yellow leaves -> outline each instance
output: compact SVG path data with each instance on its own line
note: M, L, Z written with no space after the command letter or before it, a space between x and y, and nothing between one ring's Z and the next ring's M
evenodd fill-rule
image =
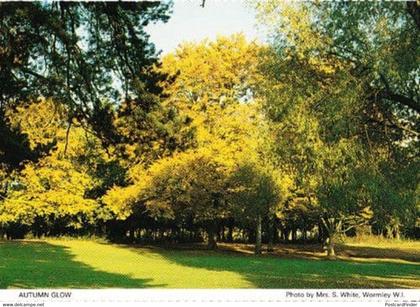
M119 219L123 220L130 216L132 212L132 208L134 204L138 201L141 190L141 186L138 183L127 187L114 187L108 191L106 195L102 197L102 201L106 204L109 210Z
M17 181L22 188L10 190L3 204L0 208L0 219L7 221L19 220L22 223L30 224L36 216L45 217L53 216L60 217L75 217L80 214L88 216L93 215L98 206L96 200L85 197L86 192L94 186L95 182L83 169L77 169L69 160L58 159L53 155L42 159L37 163L27 163L17 179Z
M107 157L98 139L81 126L77 121L73 119L68 130L69 124L67 110L61 105L56 103L51 99L40 98L39 101L30 103L26 106L16 108L16 110L7 110L6 115L12 127L16 129L19 128L22 133L27 135L31 149L35 149L37 146L54 145L53 150L49 153L55 160L63 157L66 148L66 157L70 159L74 159L82 154L92 154L96 156L101 156L105 161Z
M124 219L130 214L135 206L144 205L152 216L174 217L175 213L191 210L197 218L207 217L210 211L216 214L215 210L211 209L212 200L214 193L222 193L224 183L229 174L229 165L222 155L226 152L220 147L220 152L216 153L216 148L201 147L194 150L174 154L172 157L162 158L151 165L148 169L144 170L142 165L137 165L130 173L130 177L133 181L132 185L125 187L115 187L103 197L103 201L118 218ZM224 210L220 208L217 213L223 214ZM198 206L202 209L192 210Z
M253 161L248 159L239 160L229 179L229 192L227 197L232 204L236 218L243 219L254 219L257 215L261 214L265 215L271 212L276 214L280 212L283 205L289 194L292 183L286 175L279 170L260 160Z
M216 41L212 42L205 40L197 44L186 43L180 46L174 54L170 54L163 58L161 71L170 75L176 77L175 81L163 84L166 92L170 97L168 101L175 104L184 111L187 111L189 104L194 104L200 101L204 101L207 105L216 104L220 105L225 101L235 100L241 96L246 89L252 83L252 79L256 70L257 61L256 59L259 48L255 43L248 43L243 34L237 34L230 37L218 37Z
M368 207L364 207L359 213L359 216L364 219L367 220L371 219L374 215L374 213L371 207L370 206L366 206Z
M28 164L22 172L23 177L26 183L30 185L33 188L38 188L39 192L54 189L64 190L77 195L83 194L84 190L91 188L93 184L92 180L88 174L87 175L83 169L75 169L74 165L69 161L67 160L56 159L55 157L47 157L39 162L38 164Z
M337 63L333 63L324 59L323 60L317 59L319 58L309 57L308 62L311 66L316 67L319 72L326 75L331 75L337 72L339 67L340 67L338 61Z
M34 102L25 107L19 107L14 111L8 111L6 115L9 119L11 121L12 127L19 127L22 132L28 136L31 150L40 145L46 145L59 138L64 138L64 130L60 129L64 124L63 116L65 109L60 105L56 104L50 99L40 99L38 102Z
M198 44L187 43L180 46L175 53L167 56L163 59L162 71L170 75L177 76L174 82L164 85L169 96L165 104L174 105L184 114L193 119L191 125L195 130L197 148L185 154L178 154L170 158L170 163L187 166L192 165L198 168L212 168L207 163L211 160L222 168L232 169L238 161L244 157L251 159L256 159L263 140L261 125L265 120L257 110L255 104L241 102L249 92L257 76L257 70L259 46L254 43L248 43L242 33L228 37L219 37L213 42L206 40ZM205 165L199 165L197 161L201 161Z
M224 214L225 208L214 208L215 194L224 195L226 183L240 162L259 163L267 138L267 122L253 101L252 89L258 77L257 72L259 45L247 42L244 35L240 34L229 37L220 37L214 42L207 41L197 44L184 44L175 53L164 57L161 71L177 78L163 84L168 97L163 103L164 107L172 108L176 114L193 120L186 125L196 130L196 140L189 150L174 153L169 157L165 150L165 137L178 128L176 124L165 126L160 121L165 115L165 110L146 112L127 102L121 107L134 112L137 117L118 115L114 122L115 128L126 142L110 149L124 153L123 163L126 168L136 163L128 172L129 185L123 187L113 186L103 197L96 200L87 197L99 185L92 169L98 162L109 161L98 139L90 134L75 121L71 123L70 131L63 112L54 113L54 105L49 99L19 111L21 129L30 137L32 147L54 141L56 145L47 156L36 163L27 163L17 179L25 189L12 191L8 197L7 207L2 207L1 217L8 216L15 209L20 210L15 217L30 222L37 216L64 216L77 225L81 215L93 215L99 208L98 202L102 201L106 209L119 219L125 219L132 214L133 210L145 207L152 214L163 214L171 218L185 209L192 210L198 219L211 218L216 214ZM288 180L279 177L279 183L286 186Z

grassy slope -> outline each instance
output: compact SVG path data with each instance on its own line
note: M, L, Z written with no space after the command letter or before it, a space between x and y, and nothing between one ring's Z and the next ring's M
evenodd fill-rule
M389 255L384 254L376 247L368 247L355 244L341 248L344 253L353 254L354 258L347 257L334 261L319 259L302 254L300 258L288 258L283 255L256 257L241 253L223 252L170 250L127 247L80 240L50 240L42 242L30 241L0 243L0 288L32 288L36 287L93 288L113 287L128 288L158 287L181 288L343 288L378 288L411 287L420 288L420 258L413 250L420 247L418 242L400 246ZM383 251L390 251L388 246Z

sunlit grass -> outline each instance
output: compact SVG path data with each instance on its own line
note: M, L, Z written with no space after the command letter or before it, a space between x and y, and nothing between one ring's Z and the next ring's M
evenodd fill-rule
M161 254L153 250L144 248L142 249L102 244L98 244L87 241L82 243L79 241L50 241L53 245L64 246L70 248L70 253L74 255L74 261L80 262L89 265L94 269L128 276L133 279L150 278L149 286L166 287L172 287L223 288L232 285L237 285L237 287L249 287L253 286L248 282L238 273L226 271L221 272L208 270L204 268L197 268L181 265L171 261Z
M410 249L418 251L420 255L420 241L411 240L405 239L398 240L385 238L380 236L366 235L360 235L355 237L347 237L344 241L347 245L362 246L367 246L379 248L391 248L396 249L394 248L405 249Z
M154 287L163 288L392 288L397 287L420 288L420 262L407 262L402 259L377 260L365 258L361 261L312 259L297 259L274 256L257 257L245 254L221 251L217 252L201 250L166 250L158 248L142 248L122 246L84 240L49 240L41 241L0 242L0 288L24 287L29 288L38 287L57 288L61 287L80 288L105 288L109 287L132 288Z

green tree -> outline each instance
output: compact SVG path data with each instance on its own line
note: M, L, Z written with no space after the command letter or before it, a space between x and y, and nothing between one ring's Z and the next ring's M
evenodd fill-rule
M324 148L322 163L318 169L320 181L316 192L319 200L320 219L327 232L327 255L330 257L335 257L335 242L339 236L343 235L348 231L357 226L367 224L372 216L372 204L370 196L366 190L366 186L369 182L363 175L363 170L366 166L362 153L359 149L358 144L347 140L343 140L334 146Z
M244 220L254 226L256 230L255 254L261 254L262 248L262 220L266 217L269 219L281 211L281 205L288 196L288 189L290 188L291 180L277 171L270 167L261 165L262 163L248 160L243 162L239 162L237 166L233 171L230 179L229 186L228 200L232 208L234 216L239 220Z
M154 47L144 29L149 23L168 19L169 4L154 2L120 3L79 3L35 2L33 3L0 3L0 40L2 47L0 51L0 112L3 117L5 107L19 105L42 97L51 98L57 103L66 105L69 111L68 122L76 117L82 125L90 126L98 137L105 143L112 143L119 139L112 125L112 113L109 106L105 101L116 103L122 100L134 100L145 109L159 102L156 95L162 91L156 84L162 77L151 69L157 59ZM4 152L10 148L1 148Z
M359 175L359 178L365 178L366 186L366 190L369 194L371 200L373 213L372 222L372 226L377 233L392 238L398 239L410 230L415 228L416 219L419 215L418 200L418 176L419 162L415 160L407 160L405 157L403 161L394 160L390 162L387 158L388 155L377 155L375 161L371 162L369 167L367 167L363 177Z
M289 3L274 1L254 1L262 21L272 29L273 38L271 46L261 56L261 72L265 76L260 84L259 93L263 99L264 108L276 127L279 145L276 151L280 160L296 171L296 184L308 197L315 196L321 210L326 210L351 219L365 208L381 207L381 200L375 196L379 187L386 189L386 184L373 184L388 176L385 165L391 166L394 171L390 178L400 178L403 172L401 166L405 163L416 165L418 146L418 90L416 56L418 48L418 29L415 25L413 15L419 8L402 3ZM376 176L363 176L364 180L355 180L363 167ZM394 212L401 202L393 200L388 212ZM392 190L395 199L401 199L402 188ZM336 218L329 227L332 231L339 223L340 218ZM405 182L412 194L416 185ZM409 206L413 209L415 202L412 197ZM344 163L359 159L359 163ZM336 213L329 211L335 206ZM377 190L367 188L375 185Z

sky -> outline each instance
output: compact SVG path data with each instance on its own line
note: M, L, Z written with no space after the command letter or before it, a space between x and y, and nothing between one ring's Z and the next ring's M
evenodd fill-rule
M202 0L174 0L173 12L168 22L164 23L160 22L156 24L149 25L146 30L151 36L151 40L155 45L157 50L162 50L162 54L174 51L179 44L185 41L193 41L197 42L207 38L214 39L219 35L229 35L235 33L242 32L250 40L264 41L264 36L257 30L256 25L255 13L252 8L248 7L244 1L240 0L206 0L205 7L201 7Z

